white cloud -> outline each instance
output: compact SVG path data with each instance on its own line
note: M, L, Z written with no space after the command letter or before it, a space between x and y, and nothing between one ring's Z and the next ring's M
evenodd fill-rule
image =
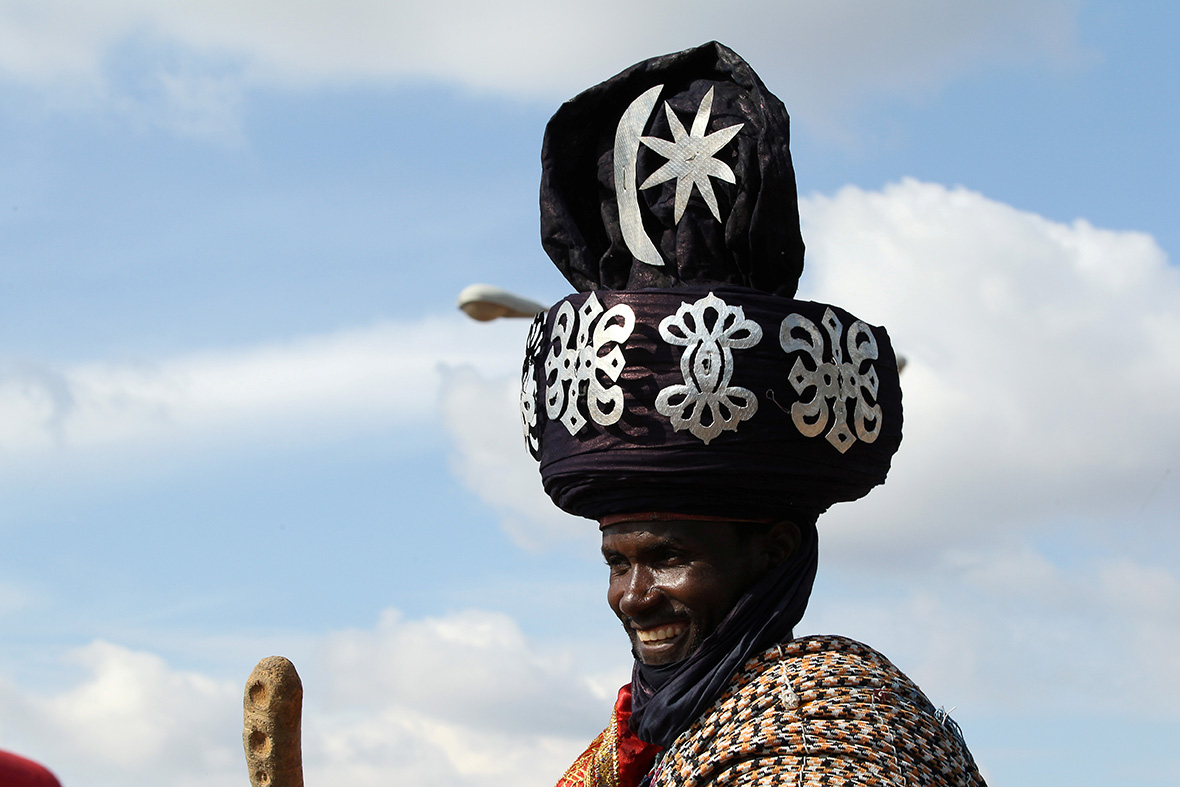
M583 519L566 514L555 506L542 489L538 465L525 448L520 422L519 407L520 384L517 378L486 378L470 367L455 370L448 374L443 389L442 411L455 448L452 465L462 483L501 515L505 528L520 546L534 549L572 538L587 540L587 550L596 549L597 531Z
M576 741L551 737L524 737L507 733L475 730L456 724L443 723L414 712L399 709L375 714L360 721L324 725L315 750L305 750L305 769L308 784L346 783L366 787L401 784L447 787L462 785L548 785L555 781L590 739Z
M604 682L601 665L588 667L564 647L526 639L514 621L499 613L469 611L438 618L408 620L389 610L373 629L327 633L310 649L320 655L296 663L304 683L303 750L308 784L550 785L607 721L615 687L626 680L626 670L614 670ZM0 680L0 731L7 744L48 764L64 782L129 787L148 783L162 787L227 787L246 781L245 760L241 750L242 692L248 669L237 683L174 668L158 655L99 641L78 649L68 657L85 671L78 683L50 696L17 688ZM609 694L597 687L610 684Z
M244 769L239 741L225 733L240 722L240 688L196 673L174 670L160 657L98 640L73 652L69 658L85 672L81 681L63 692L47 696L0 684L0 714L6 745L46 763L66 784L125 785L151 783L164 785L233 784Z
M935 566L907 571L904 576L859 578L847 570L837 570L814 599L804 627L806 631L838 631L875 645L920 683L935 704L957 705L975 717L1023 717L1068 716L1115 719L1146 718L1180 722L1180 585L1177 570L1117 557L1064 566L1025 545L1011 544L1005 549L960 551Z
M823 123L850 101L869 93L912 94L935 88L957 75L991 63L1048 63L1057 68L1077 61L1076 3L1071 0L948 3L914 0L886 4L785 2L746 0L721 5L700 0L627 3L620 0L556 4L525 0L494 4L457 0L428 3L368 1L278 3L273 0L189 0L161 3L150 0L10 0L0 4L0 72L27 84L88 84L96 92L120 91L110 65L116 54L144 59L156 102L180 113L177 123L197 130L225 114L226 106L207 103L225 84L184 88L176 105L170 83L198 78L202 67L214 76L230 75L243 85L299 86L326 82L436 80L483 89L564 98L643 58L718 38L748 57L810 122ZM193 117L194 99L210 113L209 120ZM236 91L224 92L232 107Z
M400 783L429 785L496 784L551 784L605 723L616 688L628 679L626 671L586 661L567 646L528 639L510 617L500 613L470 610L438 618L411 620L388 610L372 630L335 632L323 641L321 662L304 682L312 686L319 671L322 695L308 705L305 757L310 783L346 781L362 785Z
M1068 226L989 200L974 192L907 180L875 193L847 187L833 197L812 197L803 203L809 249L808 297L840 304L861 318L887 327L896 347L909 361L902 380L905 397L905 436L888 483L861 503L838 507L828 516L835 543L851 549L856 542L873 551L886 540L903 549L1072 518L1108 527L1121 520L1159 520L1178 490L1175 473L1168 474L1180 447L1180 422L1166 415L1166 392L1180 390L1180 273L1147 234L1099 230L1081 219Z
M597 723L599 714L586 712L599 699L589 682L576 673L573 655L529 641L507 614L468 610L439 619L407 620L395 612L386 612L374 630L335 633L325 645L325 659L332 681L324 704L340 707L379 707L395 696L399 705L442 722L460 724L487 732L568 735ZM363 682L353 680L353 675L365 675Z
M518 347L523 346L523 327L502 324L480 325L458 317L410 323L392 323L259 347L207 352L137 364L96 362L54 367L25 363L0 371L0 468L9 473L40 459L56 463L64 456L99 457L105 464L122 451L140 450L155 455L195 449L203 445L245 445L265 438L304 443L394 424L411 430L436 420L443 364L465 364L491 372L516 366Z

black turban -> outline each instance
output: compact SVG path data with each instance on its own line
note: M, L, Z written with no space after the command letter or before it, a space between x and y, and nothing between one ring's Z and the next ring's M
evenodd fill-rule
M538 317L532 326L522 377L522 414L528 447L539 461L544 487L560 508L590 518L650 511L766 520L821 512L835 502L856 499L883 481L901 438L902 413L897 364L888 334L835 306L793 299L804 261L786 110L739 55L716 43L640 63L565 103L549 123L542 152L541 223L543 246L577 291Z

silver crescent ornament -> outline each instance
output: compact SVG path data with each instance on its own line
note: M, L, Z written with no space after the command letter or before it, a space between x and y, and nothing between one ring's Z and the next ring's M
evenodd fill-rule
M638 199L637 178L637 160L643 129L651 115L664 85L657 85L636 98L622 115L617 128L614 149L614 178L622 235L629 250L640 261L653 266L663 266L664 262L656 247L644 230Z
M626 245L637 260L653 266L663 266L664 262L655 245L644 229L638 198L638 191L676 179L674 222L679 223L694 189L699 192L716 220L721 221L720 209L709 178L716 178L732 184L737 181L732 169L714 156L733 139L745 124L740 123L706 134L711 114L714 91L711 87L698 106L691 129L687 131L668 103L664 105L673 141L643 135L643 129L651 116L664 85L658 85L644 92L628 106L617 126L614 149L614 178L621 231ZM637 160L641 143L666 159L666 163L637 187Z

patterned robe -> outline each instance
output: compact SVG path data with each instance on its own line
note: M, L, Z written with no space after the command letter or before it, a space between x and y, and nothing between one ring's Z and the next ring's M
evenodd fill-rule
M630 714L630 686L623 687L609 725L559 780L558 787L635 787L648 775L651 787L745 787L875 785L906 787L986 787L954 721L933 706L917 686L880 654L865 645L840 636L812 636L774 646L746 663L715 703L664 751L638 740L626 724Z

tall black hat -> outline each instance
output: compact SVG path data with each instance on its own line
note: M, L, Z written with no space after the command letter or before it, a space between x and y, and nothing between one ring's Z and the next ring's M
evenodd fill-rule
M834 306L793 299L804 260L786 109L738 54L716 42L643 62L565 103L549 122L542 151L541 222L543 248L577 291L538 317L530 331L522 378L521 415L529 449L539 461L545 489L561 509L594 519L647 512L762 519L821 512L835 502L857 499L883 481L901 438L902 412L896 360L887 333Z

